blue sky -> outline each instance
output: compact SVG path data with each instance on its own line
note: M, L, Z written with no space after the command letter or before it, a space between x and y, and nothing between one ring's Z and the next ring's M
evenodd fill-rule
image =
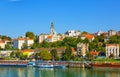
M110 29L116 30L116 31L120 30L120 0L0 0L0 35L6 35L14 38L20 36L24 35L25 32L30 31L34 32L36 34L45 33L49 33L50 29L50 24L53 20L55 27L55 29L57 33L64 33L68 30L75 30L86 31L92 33L99 31L97 30L107 31Z

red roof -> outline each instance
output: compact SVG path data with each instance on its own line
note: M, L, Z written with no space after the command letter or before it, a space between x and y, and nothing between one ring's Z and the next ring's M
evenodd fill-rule
M87 39L91 39L94 38L94 35L90 34L83 34L81 35L87 38Z
M26 38L18 38L14 40L34 40L29 38L24 37Z
M98 55L100 53L96 51L91 51L90 54L93 55Z
M47 38L51 39L53 37L51 36L47 36Z
M34 50L30 49L25 49L20 51L24 52L34 52Z
M106 44L106 46L119 46L119 44Z
M0 42L0 43L4 43L1 39Z

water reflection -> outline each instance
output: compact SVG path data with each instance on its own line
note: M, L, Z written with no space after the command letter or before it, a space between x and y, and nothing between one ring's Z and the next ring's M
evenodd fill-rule
M120 77L120 69L118 68L119 69L109 68L98 68L90 69L78 68L74 68L58 69L46 69L32 68L33 67L29 68L25 68L11 67L0 67L0 77Z

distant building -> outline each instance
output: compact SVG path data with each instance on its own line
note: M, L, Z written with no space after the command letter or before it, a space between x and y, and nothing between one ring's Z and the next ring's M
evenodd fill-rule
M0 40L0 46L3 50L5 47L5 42L2 40Z
M82 33L81 38L83 41L86 37L90 42L94 40L95 36L94 38L94 35L90 34L83 34Z
M0 52L0 57L6 57L10 56L11 52L14 52L10 50L3 50L1 51Z
M82 43L78 43L77 46L77 55L80 56L85 56L87 51L88 51L88 49L89 45L87 44Z
M106 44L106 56L107 58L110 57L111 53L112 55L113 53L114 57L119 57L119 44Z
M63 40L63 37L61 35L57 35L57 33L55 31L53 21L51 24L50 30L50 34L40 34L39 37L39 43L42 43L44 41L51 42L55 42L59 40Z
M65 34L67 35L65 36L72 37L77 37L82 33L80 31L76 30L68 30Z
M101 31L99 31L94 35L99 36L104 33Z
M109 38L111 36L116 35L116 31L112 30L109 30L108 33Z
M90 55L94 56L92 57L96 57L100 54L99 53L98 51L90 51Z
M34 41L33 39L28 38L24 37L26 38L18 38L13 40L13 47L18 49L22 49L24 44L26 44L29 48L29 46L33 45Z
M120 31L119 32L118 30L117 35L120 36Z

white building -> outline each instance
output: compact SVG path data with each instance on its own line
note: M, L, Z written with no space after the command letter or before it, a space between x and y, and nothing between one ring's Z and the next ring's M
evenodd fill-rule
M106 44L106 55L107 59L112 53L114 56L115 57L119 57L119 44Z
M109 30L108 32L108 36L111 36L116 35L116 31L112 30Z
M13 47L18 49L22 49L23 45L26 44L28 46L32 45L34 42L34 40L29 38L16 38L18 39L14 39L13 42Z
M94 35L99 36L104 33L101 31L99 31Z
M50 34L40 34L39 37L39 43L42 43L44 41L51 42L55 42L59 40L62 40L62 38L59 34L58 36L54 29L54 25L52 21L50 29Z
M76 30L68 30L66 33L67 36L70 37L77 37L82 33L80 31Z

